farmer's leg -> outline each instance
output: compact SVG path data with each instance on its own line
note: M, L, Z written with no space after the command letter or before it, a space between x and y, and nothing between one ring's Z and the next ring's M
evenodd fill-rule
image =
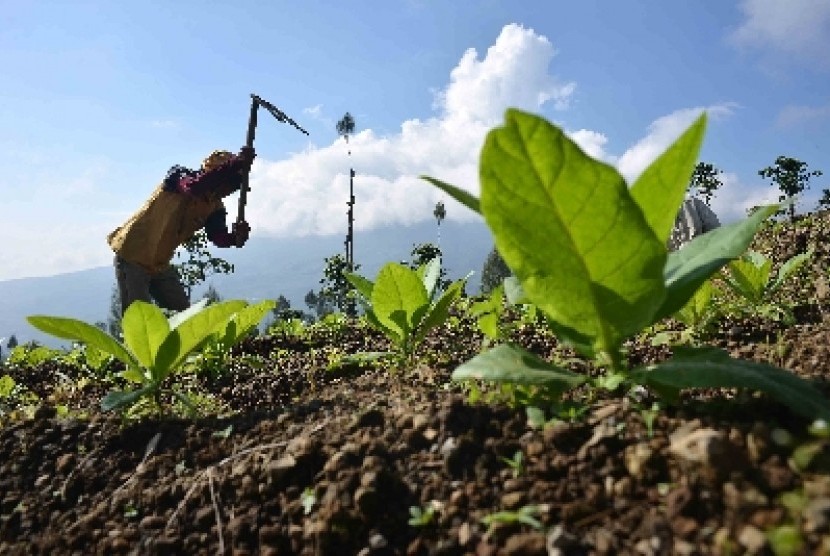
M133 301L140 300L152 303L150 292L150 276L148 272L140 266L127 261L116 255L114 263L120 298L122 315Z
M190 305L189 299L184 287L180 281L178 276L172 266L168 266L166 269L152 276L150 284L150 292L159 305L164 308L179 311L187 309Z

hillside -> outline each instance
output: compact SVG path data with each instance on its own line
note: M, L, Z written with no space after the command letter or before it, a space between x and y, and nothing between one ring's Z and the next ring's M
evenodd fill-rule
M208 280L224 299L242 299L253 300L275 298L282 294L297 308L305 310L304 296L311 289L318 289L326 257L343 252L343 236L310 236L298 238L253 238L243 249L213 250L215 254L235 264L234 274L212 276ZM77 272L45 277L0 281L0 338L15 335L21 344L32 339L53 346L60 345L56 340L32 328L25 320L27 315L44 314L73 317L92 323L107 320L114 281L113 269L108 266ZM361 267L360 272L373 276L385 261L407 259L414 244L437 241L435 221L429 221L408 227L400 226L356 233L355 260ZM468 286L470 291L477 292L481 268L493 242L484 224L468 223L462 224L445 220L441 227L441 244L445 257L445 264L451 277L461 277L474 270ZM206 285L194 291L193 299L201 298Z

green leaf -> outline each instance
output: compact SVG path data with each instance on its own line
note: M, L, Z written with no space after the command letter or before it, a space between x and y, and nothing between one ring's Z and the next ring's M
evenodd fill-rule
M769 288L769 293L777 291L786 279L795 272L813 256L813 250L811 247L807 252L795 255L782 264L778 272L776 280Z
M760 303L770 279L772 261L751 250L741 258L729 262L727 266L728 270L725 281L736 293L751 303Z
M380 323L396 332L403 338L407 338L409 331L413 329L415 324L412 319L416 312L425 308L429 302L426 290L422 282L415 271L397 263L387 263L379 272L373 288L371 302L374 313Z
M436 287L440 278L441 266L441 257L435 257L426 263L423 267L422 283L423 283L428 299L432 299Z
M151 384L139 389L130 391L112 391L105 395L101 402L102 412L129 406L133 404L144 396L152 392L157 388L157 384Z
M209 299L205 298L183 310L172 315L169 319L169 325L171 330L176 328L180 323L188 319L204 309L207 305L208 307Z
M808 382L789 371L763 363L730 358L727 353L717 348L705 347L676 349L676 354L671 360L642 369L635 370L632 374L632 378L648 385L668 386L674 388L725 388L734 387L755 389L766 393L794 411L808 418L830 419L830 401Z
M420 176L421 179L424 179L445 192L463 205L477 213L481 214L479 199L472 195L465 190L453 185L448 184L438 179L427 176Z
M2 375L0 378L0 399L10 397L12 392L15 388L16 384L14 380L11 376L7 375Z
M754 235L765 219L778 210L778 204L759 208L753 215L742 221L720 227L697 237L680 249L670 254L665 266L664 275L667 294L663 303L654 318L655 322L671 315L685 305L700 285L730 261L741 256L750 244Z
M343 275L355 288L367 301L371 300L374 283L364 277L353 273L344 272Z
M79 320L70 318L36 315L27 317L27 321L33 326L41 331L63 339L78 341L92 346L114 356L131 368L139 368L139 363L131 353L121 344L108 334L96 327Z
M455 300L459 298L464 287L464 280L458 280L449 286L439 299L433 304L428 307L426 312L421 320L416 323L416 334L413 345L413 348L421 343L431 329L444 323L448 319L450 307Z
M153 304L138 300L132 303L126 310L122 319L122 327L125 343L142 365L147 368L152 368L159 347L170 331L168 321L160 309Z
M262 320L276 305L275 300L264 300L258 303L244 307L235 314L231 320L235 327L231 328L233 333L226 338L227 347L234 345L250 330L258 325ZM231 329L230 322L227 328Z
M679 138L644 171L631 187L630 194L640 207L656 237L664 245L668 242L678 210L681 205L697 160L706 129L706 115L704 112Z
M494 236L497 250L518 278L528 298L560 325L588 337L603 351L615 352L623 339L650 324L665 295L662 275L666 256L665 246L659 241L632 197L622 176L611 166L590 158L560 130L541 118L512 109L507 112L505 126L491 131L487 137L481 157L481 209Z
M543 386L551 390L552 395L557 395L587 382L587 377L550 364L531 353L517 346L502 344L486 352L480 354L457 368L452 374L452 380L480 379L493 382L526 385Z
M161 382L207 339L214 334L224 330L230 316L247 306L247 302L240 300L230 300L211 305L180 323L167 337L159 349L154 367L153 382Z
M375 314L373 310L367 310L365 314L368 323L380 331L395 345L401 346L404 340L400 332L397 328L393 329L380 322Z
M509 276L504 279L502 283L504 288L505 297L510 305L517 305L530 303L530 301L522 288L520 281L514 276Z

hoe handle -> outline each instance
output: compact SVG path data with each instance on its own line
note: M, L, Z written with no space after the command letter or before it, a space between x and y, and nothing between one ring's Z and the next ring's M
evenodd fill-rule
M250 168L243 175L240 190L238 205L238 212L236 221L237 225L245 221L245 208L247 201L247 193L249 190L249 178ZM252 101L249 118L246 141L246 145L249 149L253 147L257 122L257 111L259 107L259 99L252 95ZM241 247L241 245L236 246Z

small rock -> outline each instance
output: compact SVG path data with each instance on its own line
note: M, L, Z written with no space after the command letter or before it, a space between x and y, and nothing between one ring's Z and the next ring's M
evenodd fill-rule
M369 540L369 547L373 550L378 550L384 548L388 546L388 541L383 535L376 533L371 536Z
M153 530L162 528L167 524L164 518L160 516L149 515L142 518L139 523L139 528L143 530Z
M822 498L812 499L804 509L802 514L804 518L804 529L809 532L816 533L826 533L830 528L830 498Z
M580 546L578 538L574 535L566 531L561 524L557 524L549 533L546 539L546 547L549 556L565 556L576 553Z
M505 543L503 554L506 556L547 556L546 540L543 534L539 533L524 533L510 536Z
M523 506L527 500L525 492L518 491L520 492L511 492L504 494L501 498L501 503L504 508L508 510L515 510Z
M751 525L746 525L741 530L738 536L738 543L745 548L748 554L761 554L767 544L767 540L763 532Z
M640 478L645 467L651 459L654 452L646 441L626 447L624 454L624 460L625 466L630 475L635 478Z

